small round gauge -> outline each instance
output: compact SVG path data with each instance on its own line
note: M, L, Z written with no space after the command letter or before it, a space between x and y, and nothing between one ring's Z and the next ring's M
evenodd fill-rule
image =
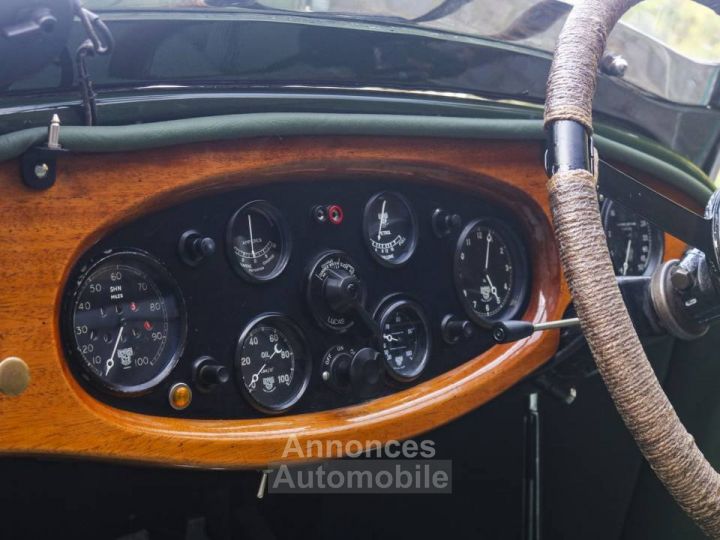
M663 234L661 230L642 217L616 202L607 199L603 207L602 216L612 263L616 274L622 276L639 276L651 274L662 259L664 248Z
M252 282L269 281L282 273L288 262L291 248L289 231L281 214L275 207L264 201L253 201L240 208L229 221L227 231L227 251L233 269L242 277Z
M383 354L387 371L396 381L407 382L416 379L422 372L426 366L430 355L430 332L428 322L420 305L412 301L404 299L395 299L386 302L376 316L381 332Z
M311 363L302 333L295 324L283 316L275 314L259 317L245 329L238 340L235 358L236 376L237 382L252 405L262 412L277 413L287 410L301 398L308 384L311 368Z
M459 237L454 260L454 279L461 303L472 320L481 325L488 325L501 320L511 318L517 314L524 300L527 287L527 264L524 248L518 237L508 227L496 220L490 219L478 219L468 224Z
M382 192L373 196L368 202L365 209L363 221L363 229L366 243L373 257L380 263L386 266L398 266L408 261L414 251L417 241L417 224L412 210L405 198L395 192Z
M65 327L70 354L96 384L115 393L134 394L149 390L165 379L177 362L183 350L187 329L185 309L180 291L172 277L158 261L146 254L138 252L119 252L107 256L89 269L80 279L67 304L69 314Z

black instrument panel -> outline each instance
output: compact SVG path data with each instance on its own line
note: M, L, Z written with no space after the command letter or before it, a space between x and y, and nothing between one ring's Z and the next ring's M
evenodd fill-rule
M284 182L207 195L140 217L105 236L81 256L70 275L63 298L62 333L67 362L84 389L99 400L117 408L153 415L219 419L246 418L327 410L390 394L451 369L494 346L488 328L491 322L520 315L529 301L530 271L523 232L509 211L468 192L421 183L353 179L332 181ZM457 273L460 265L463 273L460 288ZM470 319L475 332L466 331Z

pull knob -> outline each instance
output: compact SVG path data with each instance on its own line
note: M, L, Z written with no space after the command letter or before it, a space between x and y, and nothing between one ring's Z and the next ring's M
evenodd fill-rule
M380 353L371 348L363 348L355 354L350 365L350 381L353 392L359 396L366 397L372 394L377 388L381 380L382 370L382 362Z
M443 320L441 324L441 329L443 338L447 344L455 344L462 340L466 340L471 338L474 335L475 331L473 324L468 320L460 319L452 315L447 315Z
M27 364L21 359L17 357L8 357L0 362L0 393L10 396L18 396L26 389L30 381L30 373Z
M204 390L208 390L218 385L227 383L230 378L229 370L224 366L218 363L211 357L202 357L196 361L194 367L195 379L199 387Z
M181 258L186 264L193 267L197 266L205 259L213 255L216 250L216 245L214 240L209 237L205 237L195 230L189 230L181 235L178 246L178 251Z

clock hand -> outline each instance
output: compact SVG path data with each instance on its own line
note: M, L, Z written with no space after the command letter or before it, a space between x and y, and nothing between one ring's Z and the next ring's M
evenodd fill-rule
M490 233L488 233L486 241L486 252L485 265L485 269L486 273L487 273L489 265L489 260L490 244L492 241L492 237Z
M500 299L495 286L493 285L490 277L489 274L486 274L486 278L491 288L491 292L495 297L497 302L500 303Z

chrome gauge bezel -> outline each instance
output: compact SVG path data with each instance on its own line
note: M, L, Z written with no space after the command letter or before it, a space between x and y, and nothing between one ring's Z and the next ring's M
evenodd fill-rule
M187 343L188 319L184 296L177 282L168 269L157 259L148 253L137 249L120 249L105 252L102 257L92 261L77 272L75 278L70 280L66 286L66 293L63 302L61 328L63 344L67 359L71 364L73 369L77 368L82 377L95 387L105 392L124 397L138 396L149 392L164 382L170 375L182 356ZM131 259L151 270L155 281L162 281L158 285L170 291L176 302L179 315L178 342L169 359L163 360L164 368L151 379L141 384L127 385L107 382L98 376L75 346L74 319L78 298L87 279L103 266L116 259L123 260Z
M647 266L640 276L651 276L657 268L662 262L665 249L664 232L647 219L652 234L651 243L651 252L649 253ZM615 205L619 204L609 199L605 199L602 206L601 213L602 225L607 239L608 223L610 219L610 209ZM628 277L638 276L638 274L628 274ZM609 244L607 249L610 250Z
M284 314L272 312L260 315L249 322L245 327L237 340L234 356L234 377L236 385L247 402L258 411L267 414L280 414L287 411L297 404L304 395L308 387L312 371L312 359L307 341L303 332L297 324ZM240 364L241 351L246 340L251 332L259 325L264 325L274 327L280 331L286 339L292 343L296 364L295 368L298 373L292 379L299 382L293 389L291 397L280 403L274 404L262 403L255 398L248 389L243 376Z
M375 311L374 318L377 322L380 329L381 336L380 339L383 339L383 329L385 324L390 316L399 309L403 308L412 310L415 314L424 328L425 334L425 344L422 358L414 370L408 374L399 372L389 363L385 355L384 341L378 345L382 355L386 374L398 382L407 383L414 381L420 377L428 365L432 350L432 333L428 318L422 306L417 302L402 295L396 294L389 297L383 300Z
M283 273L289 261L292 249L292 237L285 218L277 208L265 200L254 200L243 205L235 211L228 221L225 235L226 255L235 273L250 283L264 283L275 279ZM269 274L262 276L255 275L249 272L242 266L233 250L233 243L235 236L233 230L239 216L252 210L262 215L266 219L274 224L280 237L281 244L277 261Z
M413 208L406 198L398 192L392 191L381 191L370 197L365 206L363 213L362 231L364 243L373 259L381 265L388 268L397 268L405 265L410 260L414 253L418 243L418 223ZM369 233L370 222L373 218L370 214L370 209L376 200L383 196L392 197L399 201L406 209L410 218L411 236L408 240L407 245L401 258L390 260L383 257L376 251L372 244Z
M519 235L507 224L500 219L489 217L483 217L470 221L464 228L457 239L453 260L453 279L458 299L470 319L478 325L484 328L490 328L495 322L512 319L517 316L526 304L530 279L530 271L525 246ZM510 298L504 308L496 314L490 317L480 316L472 307L463 294L463 288L459 271L462 249L468 236L477 226L486 226L498 231L502 236L510 252L510 257L513 262L513 272Z

